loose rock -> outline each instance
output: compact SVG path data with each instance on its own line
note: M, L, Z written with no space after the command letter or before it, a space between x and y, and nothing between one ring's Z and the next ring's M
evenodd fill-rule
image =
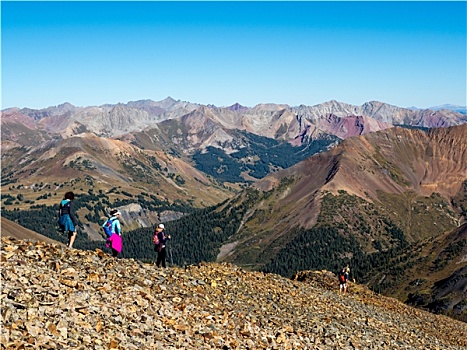
M1 251L2 270L1 303L2 316L1 341L2 349L219 349L465 349L467 345L467 324L410 307L396 300L378 295L362 286L351 284L348 295L339 295L335 277L326 272L305 272L293 280L276 275L245 271L231 264L204 263L184 268L173 267L162 269L130 259L116 259L99 250L93 251L68 250L60 246L3 237Z

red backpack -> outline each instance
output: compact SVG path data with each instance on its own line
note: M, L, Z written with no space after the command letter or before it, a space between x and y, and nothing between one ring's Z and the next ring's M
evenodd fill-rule
M342 271L339 275L339 280L341 283L345 283L346 281L345 275Z

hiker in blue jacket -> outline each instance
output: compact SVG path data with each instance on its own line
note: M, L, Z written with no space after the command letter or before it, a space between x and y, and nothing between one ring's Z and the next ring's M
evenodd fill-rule
M58 223L60 227L60 231L64 232L68 234L68 247L72 248L77 235L77 220L74 214L73 202L74 198L74 192L66 192L64 198L60 203L58 214Z
M119 218L121 215L120 211L116 209L112 209L110 212L111 217L105 222L102 226L107 237L106 247L111 248L113 257L118 257L118 255L122 250L123 243L121 236L122 232L120 223Z
M121 236L121 225L119 219L121 215L120 211L116 209L112 209L110 212L110 216L108 220L102 225L102 227L108 238L109 237L115 233Z

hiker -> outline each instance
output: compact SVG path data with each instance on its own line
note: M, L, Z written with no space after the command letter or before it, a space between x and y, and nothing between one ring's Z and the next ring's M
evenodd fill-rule
M154 247L154 251L158 253L157 259L156 261L156 265L158 268L161 264L164 269L166 266L166 243L167 239L171 239L171 235L166 235L164 231L165 227L164 224L160 223L156 228L153 237L153 241L155 245Z
M68 248L72 248L77 235L77 220L74 214L73 202L74 198L74 192L66 192L63 199L60 203L58 214L58 222L60 229L60 231L68 234Z
M107 237L106 247L111 247L112 251L112 257L118 257L118 255L122 250L121 226L120 223L119 218L121 214L117 209L112 209L110 213L111 216L102 226L108 238Z
M339 280L340 292L343 294L345 294L347 290L347 282L348 276L346 272L347 270L345 267L340 271L339 276Z

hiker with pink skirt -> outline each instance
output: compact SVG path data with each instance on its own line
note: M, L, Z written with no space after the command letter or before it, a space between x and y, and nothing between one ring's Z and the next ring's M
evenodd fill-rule
M111 234L108 238L106 243L106 247L112 249L112 257L118 257L118 254L121 253L123 245L121 235L121 226L119 220L121 214L119 210L113 209L110 213L112 217L111 228Z

